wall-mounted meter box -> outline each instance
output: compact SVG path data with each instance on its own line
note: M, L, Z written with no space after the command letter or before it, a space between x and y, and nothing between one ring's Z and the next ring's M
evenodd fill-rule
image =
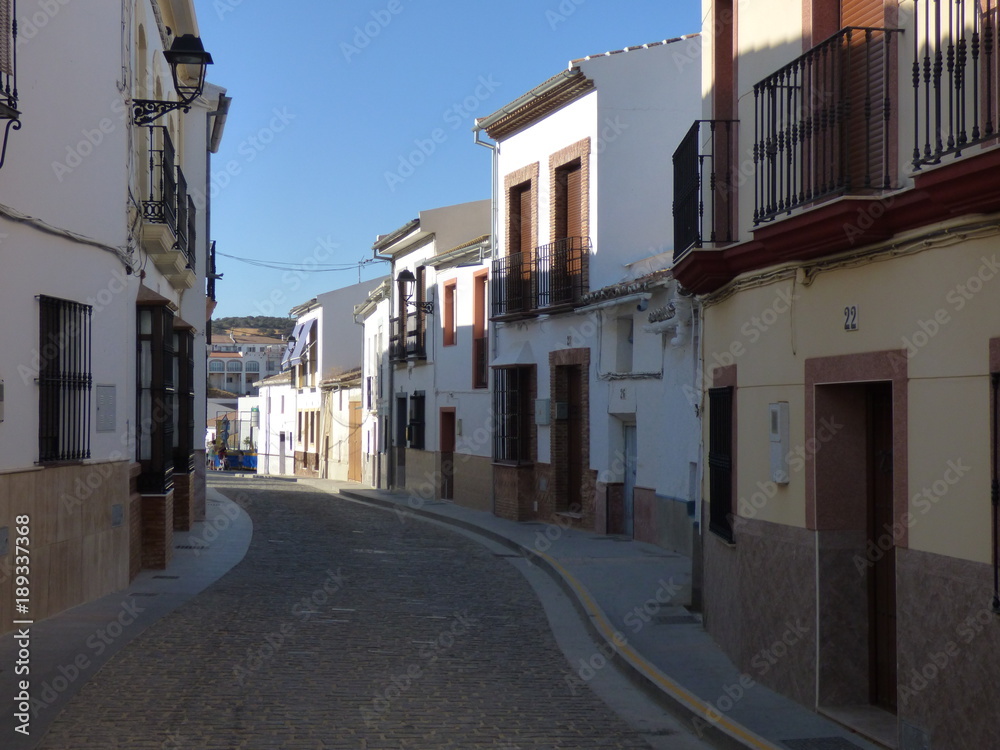
M547 426L551 424L550 405L551 404L550 399L535 399L535 424L539 426Z
M789 405L787 401L769 404L770 478L777 484L789 484L788 458L789 454Z

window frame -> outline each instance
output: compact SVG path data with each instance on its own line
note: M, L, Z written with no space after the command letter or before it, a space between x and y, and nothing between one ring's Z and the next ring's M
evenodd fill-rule
M70 300L38 294L39 308L39 364L36 382L38 386L38 464L45 464L82 461L91 458L91 405L93 386L92 361L92 306Z

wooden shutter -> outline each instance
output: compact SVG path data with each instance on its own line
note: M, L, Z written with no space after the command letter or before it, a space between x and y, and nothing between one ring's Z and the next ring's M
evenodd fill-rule
M847 139L847 156L846 175L849 179L851 191L883 187L884 175L884 135L883 104L885 96L885 33L874 30L869 37L864 31L856 30L843 42L842 75L845 101L850 103L850 113L842 137ZM856 27L879 29L885 28L884 0L841 0L841 28ZM866 118L866 106L870 108L871 115Z
M14 73L14 58L15 40L13 36L13 24L14 20L12 8L12 0L0 0L0 73L12 77Z
M574 166L565 171L565 213L565 237L583 237L583 209L582 170L578 161Z
M534 235L532 223L532 201L533 193L532 186L529 184L520 189L519 194L519 204L518 213L520 226L519 247L520 252L530 252L534 246Z

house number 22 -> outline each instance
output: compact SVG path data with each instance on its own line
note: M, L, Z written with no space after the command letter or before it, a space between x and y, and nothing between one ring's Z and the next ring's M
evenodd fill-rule
M859 327L858 322L858 308L854 305L844 307L844 331L857 331Z

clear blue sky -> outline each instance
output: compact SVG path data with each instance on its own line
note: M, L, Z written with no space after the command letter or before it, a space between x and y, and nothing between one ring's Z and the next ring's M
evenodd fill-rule
M213 159L212 235L223 254L302 266L353 264L370 257L373 240L415 218L420 210L490 197L490 152L473 144L473 118L487 115L565 68L570 59L700 31L700 3L696 0L506 0L502 3L395 0L196 0L203 40L216 62L209 70L209 80L227 88L234 99L221 150ZM320 293L358 282L358 270L301 273L262 268L220 256L217 316L286 314L290 308ZM364 266L362 280L387 272L385 263ZM421 143L429 155L410 159Z

